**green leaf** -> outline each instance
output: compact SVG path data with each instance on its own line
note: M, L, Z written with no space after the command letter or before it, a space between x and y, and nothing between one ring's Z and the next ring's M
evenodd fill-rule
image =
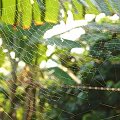
M90 8L86 9L86 14L98 14L99 12L97 8L92 4L90 0L86 0L87 4L88 2L89 7Z
M30 0L21 0L22 16L22 25L24 29L26 29L30 28L32 20L32 3L31 5Z
M4 64L5 58L5 53L3 53L3 50L0 46L0 67Z
M66 48L71 49L77 47L81 47L80 43L78 42L68 40L55 37L51 37L53 38L50 38L46 40L44 40L44 43L48 45L56 45L58 47L62 48Z
M2 1L0 1L0 18L2 15Z
M52 67L54 68L50 68L47 70L52 71L52 76L53 74L56 78L57 79L61 80L62 84L74 84L75 83L73 79L72 81L72 78L65 72L61 69L57 67Z
M78 4L80 3L76 0L72 0L74 1L71 3L73 3L72 8L72 10L71 10L73 14L73 18L76 20L78 20L83 19L84 15L84 10L83 6L84 8L83 4Z
M51 0L46 0L46 7L45 20L47 22L54 23L58 23L59 13L59 9L60 11L59 7L60 9L59 0L52 0L52 3Z
M106 23L98 24L94 22L93 23L89 23L88 25L82 27L88 32L88 31L93 32L107 32L116 33L120 33L120 24L114 24Z
M110 4L115 13L119 14L120 16L120 0L108 0L108 1Z
M88 3L84 0L77 0L79 3L86 7L89 7Z
M16 7L16 0L10 0L12 1L6 0L2 0L2 17L0 18L2 21L3 22L7 24L14 24L15 15ZM1 0L0 2L1 4Z
M33 18L35 25L42 25L43 23L42 19L41 18L41 14L42 16L41 12L41 8L40 10L39 5L37 1L38 0L34 0L33 9Z
M44 42L43 38L42 38L44 34L47 30L52 28L55 24L53 24L45 23L44 25L40 26L33 26L35 25L31 26L34 28L30 29L30 32L28 30L28 33L33 33L31 35L30 37L29 35L29 40L28 44L31 45L38 44L39 43L43 43Z
M96 6L98 9L98 11L99 9L101 13L102 12L106 14L107 15L111 15L111 13L105 0L91 0L91 1L95 7Z

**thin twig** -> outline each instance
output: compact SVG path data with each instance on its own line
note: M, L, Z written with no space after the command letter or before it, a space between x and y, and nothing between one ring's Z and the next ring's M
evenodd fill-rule
M104 87L100 87L86 86L82 85L78 86L74 86L64 85L60 87L67 88L74 88L81 89L90 90L94 90L107 91L120 92L120 88L114 88Z

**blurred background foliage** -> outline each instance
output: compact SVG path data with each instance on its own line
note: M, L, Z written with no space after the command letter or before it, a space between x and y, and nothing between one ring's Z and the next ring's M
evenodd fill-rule
M58 120L99 120L104 119L119 120L120 116L119 101L120 101L119 92L104 91L96 90L85 90L71 87L67 88L63 86L74 86L83 85L87 86L119 88L120 86L120 22L119 18L120 8L120 0L45 0L1 0L0 3L0 120L7 120L11 119L16 120L51 120L49 119Z

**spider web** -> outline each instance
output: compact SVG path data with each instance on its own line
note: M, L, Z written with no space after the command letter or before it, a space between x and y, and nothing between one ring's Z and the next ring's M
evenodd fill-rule
M60 82L59 82L57 78L54 77L50 71L47 79L44 80L46 81L41 80L42 86L40 89L40 95L45 98L46 103L47 104L43 106L39 104L41 98L39 100L37 97L37 101L38 100L36 104L37 109L36 111L32 111L33 113L36 112L37 116L43 118L36 118L39 120L43 119L48 120L52 119L56 120L56 119L60 120L63 118L63 120L67 120L69 119L73 120L78 119L85 114L90 113L90 111L94 113L95 109L99 109L99 105L101 105L107 108L111 108L115 110L119 108L114 107L114 104L113 106L105 103L102 101L98 101L98 103L93 103L93 105L92 106L91 99L93 98L85 97L85 99L83 95L88 96L92 92L97 94L97 95L99 99L99 94L102 94L102 92L93 90L91 91L87 90L83 90L79 88L74 88L76 89L71 88L67 88L61 87L63 83L64 86L64 81ZM100 118L99 114L98 116L95 117L99 120L100 119L104 120L109 119L117 120L118 117L118 120L120 115L119 111L114 115L106 115L107 117ZM105 59L103 63L98 67L96 71L98 71L101 76L102 81L96 81L99 85L104 87L105 84L106 86L106 83L100 70L99 70L102 66L105 62L106 64L107 59ZM85 106L89 108L86 110L82 110L80 109L81 112L78 113L79 109L77 107L77 103L79 107L80 105L78 104L82 104L81 100L85 101L86 105ZM10 74L10 70L8 70L8 73L6 77L8 77L8 78L4 78L4 77L1 79L5 79L7 83L7 88L8 86L10 90L14 89L9 85L11 85L8 79L9 78ZM15 52L14 54L15 51L20 52L15 49L16 50L11 52L11 59L14 59L17 61L19 61L19 59L18 58L15 59L14 56ZM15 96L16 98L22 102L24 102L25 101L22 99L20 99L26 96L20 95L21 97L21 98L17 96L16 94ZM44 34L47 31L41 31L39 28L39 31L37 31L36 35L39 35L39 32ZM89 84L93 84L95 75L94 77L94 74L91 79ZM4 112L8 117L8 119L13 119L9 116L8 111L3 110L5 111ZM2 50L8 54L7 48L6 50L4 47L4 46L1 46ZM47 84L49 81L53 83L52 84L53 87L49 86L47 88ZM67 61L68 60L65 60L59 56L57 56L59 60L64 60L65 64ZM108 90L108 96L109 98L111 94L114 94L112 92ZM16 106L14 109L18 110L17 106L23 107L19 105L16 105L16 103L12 103ZM56 42L53 47L52 46L48 46L49 49L49 47L53 48L56 47L57 47ZM38 54L44 57L46 57L46 55L41 54L42 51L41 49L41 52ZM11 100L10 96L4 92L5 95ZM44 109L44 112L40 112L39 107L41 107L41 109ZM19 29L18 29L20 33L24 35L23 31ZM72 110L74 105L74 108L77 108L77 110L73 112ZM34 27L29 28L31 29L36 32L36 28L35 30ZM22 85L23 92L26 86ZM54 118L55 111L57 115L59 116ZM37 45L33 42L32 44L37 48ZM70 101L71 103L71 105L65 105ZM68 55L65 51L63 55L68 56ZM11 44L16 46L16 48L19 47L15 45L17 44L11 43ZM13 37L14 37L14 33L10 32ZM9 62L7 57L5 63L8 62ZM31 34L32 34L30 30L26 30ZM30 39L28 35L26 33L26 37ZM68 78L64 78L64 76L62 76L65 80L68 80ZM98 108L94 108L96 107L96 104L98 104ZM50 64L54 64L53 60ZM76 102L72 104L72 100ZM91 73L88 68L88 73ZM35 67L39 69L39 66L37 66ZM53 25L49 23L50 27L51 26ZM26 95L30 96L27 92ZM7 29L9 29L8 25L7 27L6 25ZM10 43L12 41L8 39ZM69 44L68 42L68 46L72 46ZM16 74L18 74L18 71L16 71ZM37 39L39 39L35 37L37 36L33 36ZM48 52L49 53L50 48L49 50L48 48ZM24 63L23 65L22 69L24 67ZM18 81L22 83L23 85L22 81ZM64 101L64 97L65 99L67 101ZM63 74L60 73L58 74L61 74L60 76ZM48 41L49 41L48 37L47 40ZM8 45L6 44L6 46L10 46ZM94 99L94 95L93 93L93 97ZM24 103L25 105L28 103ZM53 113L52 115L49 113ZM24 51L24 48L20 48L23 49ZM12 11L11 8L10 11ZM36 53L36 51L33 52ZM38 91L37 95L39 93ZM44 49L43 52L44 54ZM80 56L79 54L78 57ZM47 65L46 63L45 66ZM61 103L63 104L58 104Z

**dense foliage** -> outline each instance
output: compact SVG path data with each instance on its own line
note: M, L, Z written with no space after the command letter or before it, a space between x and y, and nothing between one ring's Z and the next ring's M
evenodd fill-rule
M0 112L0 118L6 120L10 119L17 120L51 120L49 119L58 120L97 120L104 119L119 120L120 109L119 108L119 91L117 92L107 90L103 91L95 89L90 91L89 87L119 88L120 86L120 23L119 19L115 20L108 16L114 13L119 13L119 2L116 4L115 0L85 0L64 0L53 0L53 3L49 0L33 0L34 4L27 0L16 0L12 0L13 7L11 1L5 0L0 1L0 13L1 17L0 28L0 39L2 39L2 44L0 47ZM79 25L70 27L64 31L64 30L57 34L51 35L50 38L45 39L44 36L47 30L55 28L55 24L61 20L67 21L66 16L63 18L59 15L60 9L63 9L66 15L68 10L72 11L74 19L77 20L84 18L86 13L98 14L99 12L103 12L107 15L97 21L98 15L90 22L85 25ZM60 37L65 33L78 29L77 30L83 29L85 33L78 37L75 41ZM72 52L73 48L81 48L77 51L84 50L80 54ZM81 85L88 86L88 89L81 89L77 86L83 86ZM55 50L49 55L47 53L51 47ZM49 67L45 67L43 63L49 63L50 62ZM11 5L12 12L7 8ZM72 9L68 8L68 4L72 6ZM74 14L76 10L79 14ZM50 4L54 4L54 7Z

